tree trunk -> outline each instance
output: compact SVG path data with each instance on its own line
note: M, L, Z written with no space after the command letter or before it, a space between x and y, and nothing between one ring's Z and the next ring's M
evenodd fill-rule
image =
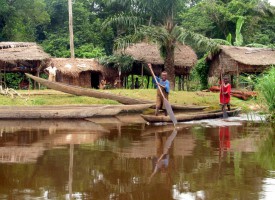
M73 20L72 5L72 0L68 0L68 7L69 11L68 9L69 15L69 25L70 41L70 48L71 58L75 58L74 47L74 41L73 26Z
M164 67L167 72L168 76L168 78L167 78L170 83L170 87L172 91L173 90L175 89L175 75L174 58L174 45L170 44L172 45L167 45L166 50L166 56L164 64Z

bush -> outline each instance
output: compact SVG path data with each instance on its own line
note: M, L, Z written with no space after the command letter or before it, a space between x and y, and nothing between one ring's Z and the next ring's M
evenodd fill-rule
M200 80L200 84L201 88L199 89L207 89L208 87L208 78L209 66L206 62L206 56L208 55L204 55L197 63L195 67L196 73L198 76Z
M6 81L6 84L8 88L19 89L19 85L22 80L24 80L24 75L20 73L6 73L5 77Z
M261 94L264 98L264 102L265 102L268 108L270 113L274 116L275 114L275 67L272 67L270 70L265 73L258 79L257 88Z

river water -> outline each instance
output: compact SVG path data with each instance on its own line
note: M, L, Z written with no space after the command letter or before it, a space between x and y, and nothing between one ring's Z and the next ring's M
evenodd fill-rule
M170 125L148 125L136 116L122 116L118 118L93 119L89 121L81 120L57 121L27 121L0 121L0 199L110 199L137 200L141 199L164 200L174 199L179 200L275 200L275 133L269 124L260 122L256 120L248 121L243 117L228 121L220 120L209 120L180 124L176 130Z

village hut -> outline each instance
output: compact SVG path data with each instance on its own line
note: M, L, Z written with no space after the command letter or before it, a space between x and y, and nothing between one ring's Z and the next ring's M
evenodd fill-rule
M151 44L144 42L140 42L142 43L133 44L125 49L115 52L123 55L127 55L131 56L134 60L134 64L132 74L145 75L150 75L150 71L146 68L144 68L144 64L151 63L154 71L157 76L164 70L164 60L160 53L159 46L156 44ZM191 47L181 44L177 44L175 48L175 56L174 54L175 60L175 75L179 77L184 80L184 78L188 79L192 68L197 62L197 56Z
M235 87L238 87L239 82L238 77L242 74L257 74L261 73L265 70L272 65L275 65L275 51L271 49L263 48L238 47L235 46L220 46L220 50L214 54L210 54L207 58L207 62L209 66L209 72L208 76L209 78L209 82L219 77L221 72L225 75L230 76L232 84L235 81L233 81L236 77L236 83Z
M30 73L34 75L39 75L40 72L42 68L46 66L47 61L49 60L50 56L49 54L45 53L41 47L35 43L27 42L0 42L0 76L1 74L0 80L4 80L5 82L5 73L13 73L17 72L24 73Z
M101 65L97 60L93 59L81 59L59 58L53 58L52 57L51 62L57 69L57 81L60 82L73 85L84 87L90 87L98 89L100 84L100 81L105 79L107 84L113 85L115 80L118 75L118 72L111 68Z

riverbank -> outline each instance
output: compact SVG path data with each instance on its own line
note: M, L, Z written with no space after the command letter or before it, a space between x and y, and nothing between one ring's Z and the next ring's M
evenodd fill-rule
M53 90L48 89L46 90L33 90L29 91L25 90L18 90L17 92L25 98L21 98L17 96L13 98L6 96L0 95L0 106L23 106L64 105L76 105L111 104L113 105L120 104L115 101L104 99L99 99L88 97L71 95ZM219 109L219 93L204 92L200 92L172 91L169 97L169 102L184 105L209 106L209 109ZM104 91L109 92L135 98L140 98L150 100L154 100L157 92L153 89L142 89L138 90L120 89L114 90L106 90ZM240 107L244 111L249 111L252 109L260 109L254 100L243 101L233 97L231 103L233 107Z

